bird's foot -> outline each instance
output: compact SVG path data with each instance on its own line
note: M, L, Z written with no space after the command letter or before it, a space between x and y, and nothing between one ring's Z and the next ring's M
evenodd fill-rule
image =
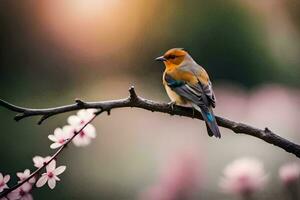
M174 110L174 105L176 105L176 102L174 101L172 101L168 103L168 104L171 109L173 113Z

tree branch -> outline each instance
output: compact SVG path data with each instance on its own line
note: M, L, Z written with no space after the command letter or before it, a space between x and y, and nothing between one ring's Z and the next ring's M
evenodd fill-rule
M27 182L32 178L37 176L50 162L58 158L58 157L72 140L89 124L101 113L101 111L100 109L94 117L93 117L76 132L75 132L73 136L62 145L51 157L48 161L44 163L44 165L37 169L33 172L27 178L11 187L5 190L1 193L0 194L0 198L5 197L11 192L20 187Z
M147 110L154 112L158 112L165 113L172 115L176 115L203 120L201 114L197 112L195 113L192 108L184 107L175 105L173 108L168 104L164 103L160 103L140 97L135 93L134 86L129 89L130 96L128 98L116 100L93 102L85 102L81 100L77 99L74 104L58 107L42 109L37 109L27 108L16 106L12 104L2 100L0 100L0 105L14 112L19 113L15 116L15 120L18 121L24 118L35 116L42 116L38 122L39 125L48 118L58 114L72 111L81 109L94 108L99 109L103 112L106 111L109 115L111 110L116 108L133 107L139 108ZM225 118L220 117L216 116L216 119L219 126L227 128L238 134L244 134L253 136L258 138L283 149L288 152L293 154L299 158L300 158L300 145L294 143L286 139L285 139L274 133L267 128L263 129L259 129L242 123L238 123Z

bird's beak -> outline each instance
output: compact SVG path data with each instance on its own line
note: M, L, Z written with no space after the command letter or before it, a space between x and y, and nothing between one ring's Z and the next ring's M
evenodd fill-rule
M163 57L165 56L161 56L154 59L157 61L165 61L167 60Z

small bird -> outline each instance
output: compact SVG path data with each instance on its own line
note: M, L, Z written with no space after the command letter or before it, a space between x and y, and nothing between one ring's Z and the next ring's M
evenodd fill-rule
M220 138L221 136L212 108L215 108L216 104L216 100L209 77L205 69L195 62L188 52L182 48L174 48L169 50L162 56L156 58L155 60L163 62L165 65L165 70L163 74L163 84L169 97L171 100L170 104L172 109L174 104L178 105L182 105L191 104L193 108L201 113L206 124L209 137L210 136L214 136Z

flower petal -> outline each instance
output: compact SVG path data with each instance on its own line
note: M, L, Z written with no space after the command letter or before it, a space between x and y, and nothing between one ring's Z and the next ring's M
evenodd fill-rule
M10 175L5 175L3 179L4 183L7 183L10 179Z
M36 156L34 157L33 158L33 162L35 167L39 168L43 166L44 158L43 158L40 156Z
M63 132L61 128L56 128L54 131L54 135L57 139L58 138L62 135Z
M58 148L64 144L58 143L52 143L50 146L51 149L55 149Z
M90 144L91 143L91 139L88 137L84 137L82 140L81 146L86 146Z
M22 189L18 188L14 190L8 194L8 198L11 200L19 200L21 198L20 194L20 190Z
M86 136L82 137L79 135L77 135L73 140L74 145L80 147L86 146L90 144L91 140L91 138L90 138L85 135Z
M53 160L46 166L46 171L49 172L53 172L55 170L56 166L56 162L57 161Z
M48 156L43 159L44 161L42 162L48 162L51 158L51 156Z
M57 168L56 168L53 173L56 175L60 175L62 173L66 170L66 166L61 166Z
M88 124L84 129L85 134L89 137L91 138L95 138L96 136L96 130L94 126L90 124Z
M36 180L35 177L32 177L28 182L32 184L35 183Z
M1 172L0 174L0 181L4 180L3 179L3 176Z
M24 171L24 175L28 177L30 174L30 170L29 169L25 169Z
M67 121L70 125L74 126L74 125L76 126L81 123L79 122L81 121L79 117L75 115L72 115L68 117Z
M48 135L48 139L54 142L57 142L59 140L55 137L57 136L52 135Z
M53 178L52 178L48 180L48 186L52 189L54 189L56 185L56 180Z
M79 135L77 135L72 141L74 145L80 147L81 145L81 139Z
M28 192L32 189L32 185L30 183L26 182L21 186L21 188L24 192Z
M22 177L24 177L22 172L17 172L17 174L16 174L20 180L24 178Z
M39 179L36 184L36 187L43 187L41 186L45 185L46 181L47 183L48 177L45 173L44 175L42 175Z
M66 139L70 139L74 134L75 129L71 126L69 125L67 125L63 127L64 137Z
M81 111L80 109L77 113L77 115L80 119L84 119L88 116L89 112L88 114L87 110L83 109Z

